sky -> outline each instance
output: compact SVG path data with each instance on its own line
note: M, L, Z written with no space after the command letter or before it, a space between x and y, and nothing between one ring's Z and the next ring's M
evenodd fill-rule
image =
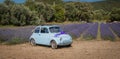
M17 3L24 3L26 1L24 0L12 0L15 1ZM0 2L3 2L5 0L0 0Z
M100 1L102 0L80 0L82 2L93 2ZM23 3L27 0L12 0L15 1L17 3ZM76 1L74 0L63 0L66 1ZM0 0L0 2L3 2L5 0ZM79 0L78 0L78 1L79 1Z

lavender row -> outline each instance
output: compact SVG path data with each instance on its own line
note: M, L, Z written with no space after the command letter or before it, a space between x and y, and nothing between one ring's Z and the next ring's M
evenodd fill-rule
M114 40L115 38L114 34L112 32L109 28L108 24L101 23L100 27L101 37L102 39L107 40Z
M66 25L60 25L62 29L66 32L68 32L77 28L79 24L68 24Z
M119 38L120 36L120 23L113 23L109 24L109 25L114 32Z
M87 29L88 30L84 32L83 37L85 39L96 39L98 31L98 23L94 23L92 26Z
M76 37L77 38L81 36L81 34L83 34L83 38L95 39L97 37L98 23L93 24L95 23L85 23L83 24L74 24L60 25L66 33L70 34L71 35ZM0 28L0 39L9 40L13 39L14 38L28 39L29 37L32 33L31 31L33 30L35 26L29 26L31 27L26 27L12 28ZM111 28L115 34L117 34L120 38L120 23L111 23L107 24L101 23L100 31L101 33L101 38L104 39L108 39L112 40L116 38L115 37L112 32L109 28Z
M68 27L64 26L66 27L62 29L71 35L78 38L79 36L80 38L80 35L92 24L90 23L86 23L82 24L72 24L72 26ZM66 28L66 29L65 30L65 28Z
M24 39L28 40L28 39L32 33L31 31L32 31L34 27L24 27L26 28L22 27L24 28L17 28L13 29L15 28L11 29L13 28L7 29L0 29L0 39L2 39L6 41L8 41L15 38L23 39L24 41Z
M14 35L15 31L14 30L8 29L0 29L0 39L5 41L9 40L13 38L15 34Z

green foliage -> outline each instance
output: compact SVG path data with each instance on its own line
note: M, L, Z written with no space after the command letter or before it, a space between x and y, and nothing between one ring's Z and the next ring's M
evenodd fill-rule
M110 16L110 20L111 22L116 21L120 21L120 8L116 8L112 10Z
M93 19L100 21L105 21L109 20L110 16L110 13L106 11L105 11L102 9L98 10L96 10L92 11L92 15Z
M111 12L113 8L120 8L120 0L119 1L113 0L110 1L110 0L105 1L107 0L104 1L96 2L91 3L94 9L96 10L103 9L103 10Z
M93 5L95 11L96 10L99 12L94 14L96 14L101 17L98 17L95 16L96 18L93 18L96 19L97 17L98 20L100 20L100 18L102 19L102 21L112 22L115 21L119 21L120 18L119 17L120 13L119 15L120 4L120 0L103 0L103 1L90 3Z
M9 45L18 44L26 42L27 41L19 38L13 38L13 39L6 42L5 44Z
M6 41L4 39L0 37L0 43L2 43Z
M63 6L58 5L56 6L54 6L55 11L53 20L56 22L61 22L65 21L64 18L65 13L65 9L63 8L61 7Z
M6 4L0 4L0 24L3 25L13 25L22 26L26 25L37 24L35 22L38 20L37 17L34 16L33 18L33 14L35 14L33 12L29 10L29 8L23 5L15 4L11 4L9 5L5 3Z
M66 19L67 19L71 21L85 21L89 22L89 21L91 18L90 14L92 10L92 8L91 4L87 3L75 2L70 2L68 3L65 4L66 15L65 13Z
M56 22L73 21L79 21L79 22L83 21L87 22L91 22L95 20L100 21L120 21L120 12L119 14L120 9L119 5L119 1L115 2L117 1L106 1L90 3L82 2L77 2L78 1L76 0L76 2L63 2L62 0L25 0L27 1L23 4L17 4L13 2L15 1L11 0L5 0L4 3L0 3L0 25L13 25L18 26L33 25L37 25L42 24L48 22ZM115 7L116 7L116 9L112 8Z
M3 2L7 5L11 5L15 4L15 2L11 0L6 0Z
M85 36L83 36L84 39L89 40L95 39L96 38L92 36L94 35L89 34Z
M49 4L55 4L53 3L58 4L63 4L63 1L61 0L34 0L37 2L41 2Z
M114 38L110 36L106 36L103 38L102 39L106 40L115 41L115 38Z
M72 39L76 39L79 38L75 35L71 33L69 33L71 37L72 35Z
M104 0L107 1L116 1L116 2L120 1L120 0Z

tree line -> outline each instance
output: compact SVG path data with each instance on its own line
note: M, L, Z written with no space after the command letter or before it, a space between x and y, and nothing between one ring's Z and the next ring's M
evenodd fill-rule
M57 22L72 21L70 22L76 21L80 22L82 21L89 22L93 22L94 20L101 21L111 22L116 21L120 21L120 8L114 8L110 10L112 11L107 11L103 9L94 9L92 4L91 3L83 2L64 2L61 0L26 0L26 2L21 4L15 3L14 1L10 0L6 0L2 3L0 3L0 25L15 25L19 26L30 25L37 25L48 22Z

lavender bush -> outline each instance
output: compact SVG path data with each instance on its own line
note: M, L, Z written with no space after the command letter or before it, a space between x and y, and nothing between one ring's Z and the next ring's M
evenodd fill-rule
M60 25L60 26L64 31L68 33L68 32L77 28L79 24L69 24L65 25Z
M114 32L119 38L120 36L120 23L110 23L109 25Z
M83 37L85 39L96 39L98 30L98 23L95 23L87 29L88 30L84 32Z
M12 28L0 28L0 40L4 41L8 41L8 42L13 40L15 39L19 40L18 39L22 41L28 41L29 38L32 33L32 31L34 28L34 26L30 26L32 27L26 27Z
M66 25L64 27L61 26L65 32L66 32L71 35L71 36L76 38L80 37L80 35L91 25L91 23L84 23L84 24L72 24L71 26L68 26L68 25L66 26ZM68 27L67 27L68 26Z
M97 37L98 23L85 23L83 24L74 24L60 25L62 27L63 31L64 31L72 36L72 38L79 38L83 33L83 38L86 39L95 39ZM2 41L6 41L16 43L27 41L32 33L32 30L36 27L34 26L28 26L30 27L26 26L28 27L22 27L8 28L0 28L0 42ZM108 23L110 24L106 23L108 24L101 23L100 26L101 38L105 40L113 40L115 39L114 33L113 35L112 31L120 37L120 23ZM112 30L111 32L110 27Z
M12 39L13 36L14 38L14 30L8 29L0 29L0 39L4 41L6 41Z
M114 40L115 38L114 34L113 34L109 28L108 24L101 23L100 27L101 25L100 30L101 34L101 38L105 40Z

